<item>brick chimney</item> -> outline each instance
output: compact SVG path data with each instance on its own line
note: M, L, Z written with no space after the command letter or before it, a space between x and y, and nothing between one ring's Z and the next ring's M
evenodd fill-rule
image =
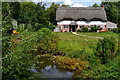
M104 8L104 4L103 3L101 7Z

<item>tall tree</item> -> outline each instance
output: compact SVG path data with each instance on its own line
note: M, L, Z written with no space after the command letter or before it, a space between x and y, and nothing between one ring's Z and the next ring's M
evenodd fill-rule
M120 21L119 18L120 20L120 15L119 17L120 13L120 9L119 11L120 6L120 2L103 2L100 4L106 6L104 7L106 12L108 21L114 22L114 23L118 24L119 27L120 25L120 23L119 25Z
M35 10L36 4L32 2L22 2L20 5L20 16L18 21L20 22L18 23L24 23L29 24L27 23L32 23L32 21L37 21L36 16L36 11Z
M62 4L61 7L71 7L68 5Z
M60 8L60 5L59 4L55 4L54 1L48 9L47 7L47 9L49 20L52 24L56 25L56 11L59 6Z
M48 9L47 7L47 11L49 19L50 22L55 25L57 24L56 21L56 11L58 7L68 7L70 6L68 5L63 4L60 6L60 4L55 4L54 1Z
M94 7L99 7L101 6L96 3L95 3L91 6Z

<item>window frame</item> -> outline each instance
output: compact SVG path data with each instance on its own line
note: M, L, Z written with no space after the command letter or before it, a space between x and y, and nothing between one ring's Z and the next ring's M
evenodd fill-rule
M68 25L64 25L64 28L68 28Z

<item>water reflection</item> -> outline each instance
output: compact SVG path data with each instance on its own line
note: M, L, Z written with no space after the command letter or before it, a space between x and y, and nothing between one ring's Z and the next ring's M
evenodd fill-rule
M51 65L49 66L48 66L41 70L41 73L48 78L72 78L73 74L72 72L65 71L61 71L55 66L57 65L52 65L54 66Z

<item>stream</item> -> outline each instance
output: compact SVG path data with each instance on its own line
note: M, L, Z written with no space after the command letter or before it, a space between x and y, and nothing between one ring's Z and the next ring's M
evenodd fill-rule
M63 70L59 68L59 66L54 63L52 62L54 61L52 61L50 56L43 56L39 58L39 59L41 63L39 66L39 69L35 69L33 66L30 70L30 71L37 72L38 73L40 78L72 78L72 77L74 73L72 72Z

